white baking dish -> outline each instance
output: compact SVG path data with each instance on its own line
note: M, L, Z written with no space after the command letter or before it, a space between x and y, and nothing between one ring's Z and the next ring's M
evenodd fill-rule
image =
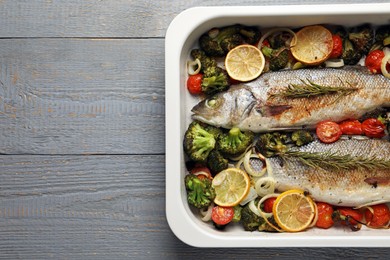
M203 247L317 247L321 246L334 247L388 247L390 243L390 230L364 229L358 232L352 232L346 229L334 228L323 230L314 228L305 232L297 233L280 233L248 232L237 226L221 231L214 229L210 224L202 222L190 209L186 200L186 193L183 182L185 169L182 147L182 141L183 135L190 121L190 110L196 100L188 94L185 85L187 75L185 63L188 59L190 50L194 47L200 35L213 27L235 24L256 25L264 28L285 26L294 27L312 24L337 24L350 26L368 22L374 24L381 24L390 23L390 4L350 4L346 5L263 6L249 7L199 7L189 9L179 14L172 22L167 30L165 46L166 90L166 211L168 223L177 237L189 245Z

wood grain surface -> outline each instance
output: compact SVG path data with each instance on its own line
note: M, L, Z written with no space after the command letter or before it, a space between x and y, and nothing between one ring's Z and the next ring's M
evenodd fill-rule
M240 259L387 259L390 252L387 248L284 248L235 249L193 248L178 240L170 230L165 215L165 130L164 35L172 19L182 11L193 6L352 3L367 3L371 1L318 1L288 0L156 1L112 0L0 0L0 259Z

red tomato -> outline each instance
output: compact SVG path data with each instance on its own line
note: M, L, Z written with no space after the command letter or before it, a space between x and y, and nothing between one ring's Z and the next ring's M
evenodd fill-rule
M383 51L381 50L372 50L367 56L365 60L365 65L372 73L377 74L381 73L381 62L385 55Z
M339 214L341 221L342 219L341 224L346 225L348 221L350 225L356 225L363 220L363 213L356 209L346 207L342 207L338 209Z
M198 178L201 179L207 178L212 179L212 176L210 170L206 167L199 166L190 170L190 173L193 174L197 175ZM199 174L200 173L202 174Z
M212 210L212 214L211 219L212 217L213 222L219 225L225 225L231 222L234 216L234 211L233 207L228 207L215 206Z
M341 55L343 51L343 43L342 38L338 35L334 34L336 35L332 35L333 43L333 48L331 53L330 58L339 58Z
M362 123L362 129L364 134L369 137L378 138L383 138L381 137L385 136L385 126L382 122L375 118L371 118L364 120Z
M365 213L365 217L367 225L371 227L383 227L387 225L389 223L390 219L390 211L387 205L385 204L377 204L379 205L374 205L369 207L373 210L373 214L369 209L366 209Z
M316 133L321 142L328 143L332 143L338 140L342 134L340 127L337 123L330 121L323 121L318 124L316 129Z
M276 197L272 197L267 199L264 201L263 207L263 211L267 213L272 213L273 206L276 199Z
M332 217L333 212L334 212L333 208L330 204L322 202L316 202L317 207L318 211L318 219L315 225L320 228L327 229L333 226L334 225L334 221Z
M339 125L341 130L343 134L352 135L359 135L363 134L363 132L361 124L358 120L354 120L350 119L352 120L347 120L340 123Z
M187 80L187 87L188 91L192 94L201 94L202 92L201 84L202 84L203 75L201 73L197 73L199 74L191 75L189 76Z

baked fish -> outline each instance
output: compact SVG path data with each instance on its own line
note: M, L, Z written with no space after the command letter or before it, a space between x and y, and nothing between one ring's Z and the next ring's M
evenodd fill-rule
M269 158L268 163L272 170L269 174L276 180L276 190L281 191L297 188L308 192L315 200L329 203L334 205L358 207L359 206L390 202L390 167L386 167L390 162L390 142L383 139L343 139L331 144L325 144L318 141L313 142L300 148L299 151L313 153L328 153L340 155L348 155L357 158L362 158L370 160L383 160L385 166L373 169L359 168L344 170L340 170L321 168L315 168L311 166L307 166L296 159L286 161L278 157Z
M366 68L361 66L346 67L340 69L326 68L317 68L294 70L286 70L265 73L257 79L249 83L234 85L228 90L215 95L198 103L192 110L192 118L215 126L227 128L238 127L242 130L250 130L254 132L263 132L287 129L293 129L305 127L314 128L317 123L324 120L340 121L350 118L358 119L365 114L378 108L390 106L390 80L379 74L373 75L368 73Z

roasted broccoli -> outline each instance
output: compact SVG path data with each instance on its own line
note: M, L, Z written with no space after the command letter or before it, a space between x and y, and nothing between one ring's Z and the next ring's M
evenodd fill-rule
M243 153L247 148L248 146L252 144L254 137L254 133L250 131L248 131L242 132L239 128L235 127L234 127L227 132L226 131L222 133L220 137L217 141L217 149L223 154L227 156L236 156Z
M220 57L226 55L229 51L235 47L244 43L255 44L259 40L260 36L260 31L255 27L249 27L238 24L234 25L220 28L214 28L209 31L201 36L199 40L199 44L201 49L209 56L216 57Z
M211 151L208 157L207 164L208 167L212 173L212 174L216 174L227 168L228 168L228 160L223 157L221 153L217 150L215 150L215 149Z
M214 128L210 126L206 126L200 122L194 121L189 126L185 133L183 141L183 147L185 152L191 160L197 162L206 163L209 153L215 148L216 142L216 138L212 132L218 130L209 130Z
M216 195L210 179L206 178L200 179L195 175L189 174L185 176L185 185L187 192L187 199L189 204L197 208L204 208L209 206L213 201Z
M376 42L382 44L380 45L385 46L390 45L390 25L385 25L378 27L376 31L375 38Z
M262 53L268 58L269 64L269 69L272 71L276 71L282 69L286 67L289 61L289 51L286 49L282 50L278 49L273 49L269 47L265 46L263 47L262 48Z
M199 59L201 66L200 72L203 73L208 68L212 68L217 67L217 63L215 59L206 55L205 52L199 49L194 49L191 51L191 55L193 59Z
M270 157L283 154L288 151L287 141L288 143L288 135L277 132L272 132L274 133L267 133L259 135L259 139L257 141L255 145L257 151L266 157Z
M357 64L362 57L362 53L358 52L354 47L351 41L347 38L346 37L343 41L343 51L341 57L346 65L353 65Z
M232 221L233 222L239 222L241 221L241 217L242 207L240 205L236 205L235 207L234 205L234 215Z
M349 40L351 41L354 46L355 50L355 51L360 52L362 56L367 54L372 46L373 44L374 34L374 30L370 24L365 24L352 28L348 35Z
M299 130L292 132L291 137L292 141L298 146L302 146L309 143L313 141L314 139L312 135L309 131L302 130Z
M241 219L240 221L245 231L253 231L258 230L258 228L266 221L260 216L259 216L252 211L249 206L249 203L248 203L242 208L241 213ZM256 200L255 203L258 203L259 200Z
M206 94L207 95L212 95L219 92L226 90L230 86L229 77L226 71L218 67L207 67L204 72L201 86L202 90L202 92Z

